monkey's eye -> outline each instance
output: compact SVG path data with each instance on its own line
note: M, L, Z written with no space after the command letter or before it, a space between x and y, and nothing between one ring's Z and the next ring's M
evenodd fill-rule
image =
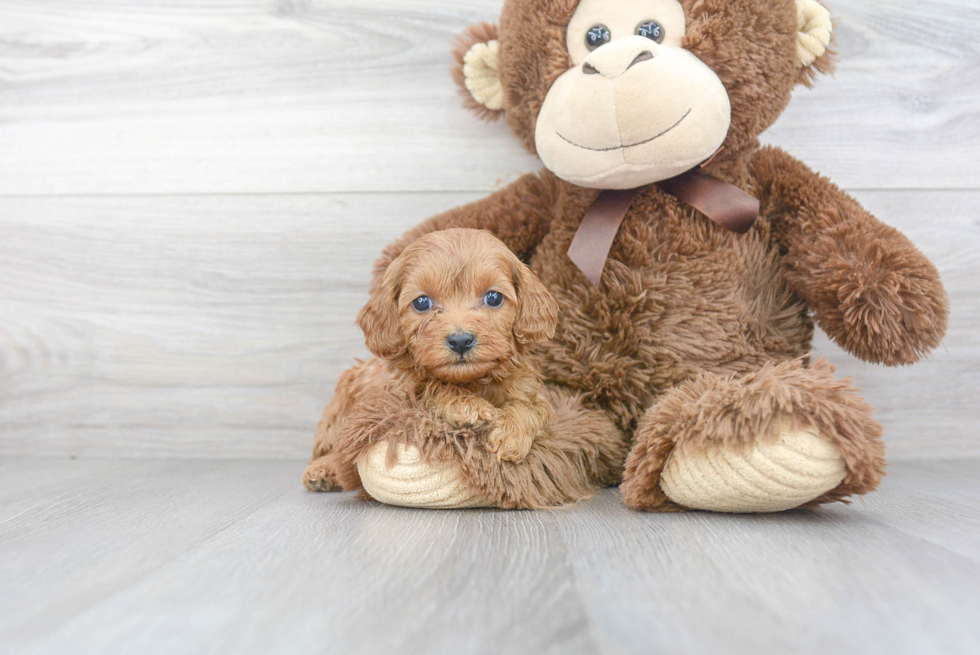
M428 296L422 295L417 298L413 301L412 305L415 310L419 312L426 312L431 309L432 305L432 301Z
M611 40L611 32L605 25L599 24L592 27L586 34L586 46L591 51L607 43Z
M490 291L485 294L484 299L484 303L488 306L492 308L496 308L501 306L504 300L504 296L500 293L496 291Z
M648 38L658 43L662 43L665 37L665 31L661 24L656 21L645 21L636 26L635 34L647 38Z

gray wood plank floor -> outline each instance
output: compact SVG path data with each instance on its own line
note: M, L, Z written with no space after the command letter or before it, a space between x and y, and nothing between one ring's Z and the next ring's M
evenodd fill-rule
M0 652L15 653L619 653L978 653L980 642L980 462L896 463L880 491L851 505L769 516L637 514L624 508L615 489L574 507L542 512L416 511L357 501L349 494L309 494L298 486L301 462L68 460L0 458Z

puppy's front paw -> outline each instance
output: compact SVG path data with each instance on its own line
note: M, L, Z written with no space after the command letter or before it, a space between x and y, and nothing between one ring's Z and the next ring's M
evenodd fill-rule
M498 460L503 461L518 462L524 460L532 447L533 437L515 426L509 425L499 425L488 435L486 446L488 451L497 455Z
M493 422L496 416L496 408L486 400L475 396L457 399L443 408L442 415L447 421L457 427L479 427L487 425Z
M341 491L342 487L338 481L336 467L329 454L313 460L309 464L302 477L302 481L305 487L312 491L328 492L333 491Z

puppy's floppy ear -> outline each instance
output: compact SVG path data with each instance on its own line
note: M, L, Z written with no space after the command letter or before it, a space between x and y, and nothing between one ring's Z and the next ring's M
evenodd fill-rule
M396 359L406 352L407 346L400 332L398 319L399 315L397 303L401 288L401 279L405 269L404 254L389 265L376 289L371 295L367 303L359 312L356 322L364 334L367 348L377 357L388 360Z
M557 325L558 304L537 276L515 256L513 264L513 279L517 297L517 316L512 330L519 344L541 343L554 337Z
M455 63L451 70L452 75L464 99L464 106L474 111L479 117L489 121L495 120L504 114L503 90L499 77L497 60L500 46L497 37L497 25L484 22L469 27L457 36L452 52Z

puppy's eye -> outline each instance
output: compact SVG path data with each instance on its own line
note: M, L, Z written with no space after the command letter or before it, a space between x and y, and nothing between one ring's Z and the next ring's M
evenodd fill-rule
M500 293L496 291L491 291L486 293L484 297L484 303L488 306L492 308L498 307L502 304L504 300L504 296Z
M656 21L644 21L637 26L635 32L638 35L652 40L658 43L662 43L665 37L665 31L661 24Z
M412 305L415 310L419 312L426 312L431 309L432 305L432 301L428 296L422 295L417 298L413 301Z
M586 45L589 50L593 50L607 43L611 40L611 32L605 25L597 24L590 29L586 35Z

